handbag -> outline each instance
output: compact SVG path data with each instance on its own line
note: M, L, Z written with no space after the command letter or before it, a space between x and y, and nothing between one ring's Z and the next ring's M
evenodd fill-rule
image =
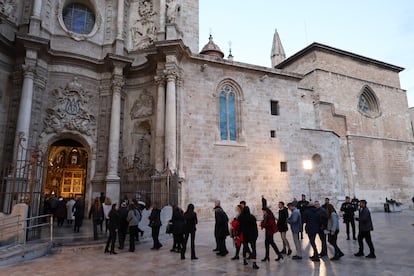
M173 232L173 223L170 221L169 221L166 227L166 234L172 234Z

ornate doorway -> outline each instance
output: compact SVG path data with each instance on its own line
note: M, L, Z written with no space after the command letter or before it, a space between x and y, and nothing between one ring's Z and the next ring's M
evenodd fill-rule
M50 146L48 158L48 162L47 177L44 190L45 195L67 198L85 198L85 185L87 177L88 154L86 148L80 143L71 139L64 139L55 142Z

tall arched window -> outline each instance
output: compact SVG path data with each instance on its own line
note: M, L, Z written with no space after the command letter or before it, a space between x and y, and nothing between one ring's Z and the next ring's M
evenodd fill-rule
M240 127L239 125L240 121L239 117L240 107L239 100L240 102L240 89L233 83L227 80L222 82L219 86L219 117L220 139L223 141L238 141L239 131Z
M369 117L376 117L380 115L380 110L378 100L375 94L372 89L368 86L364 86L361 93L359 97L358 108L359 111L363 114Z

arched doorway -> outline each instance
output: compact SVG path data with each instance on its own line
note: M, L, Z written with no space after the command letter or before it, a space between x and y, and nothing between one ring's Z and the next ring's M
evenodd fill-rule
M50 146L48 153L47 176L44 189L45 196L46 195L68 198L85 198L85 185L87 177L88 153L84 145L73 139L63 139L55 142Z

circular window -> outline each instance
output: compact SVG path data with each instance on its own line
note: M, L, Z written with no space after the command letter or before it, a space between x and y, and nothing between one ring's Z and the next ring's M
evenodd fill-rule
M321 155L317 154L314 154L312 157L312 162L317 166L321 164L322 160L322 159Z
M90 34L94 28L95 22L95 15L91 9L85 5L78 3L71 3L63 8L62 15L64 24L67 29L72 32L79 34Z

